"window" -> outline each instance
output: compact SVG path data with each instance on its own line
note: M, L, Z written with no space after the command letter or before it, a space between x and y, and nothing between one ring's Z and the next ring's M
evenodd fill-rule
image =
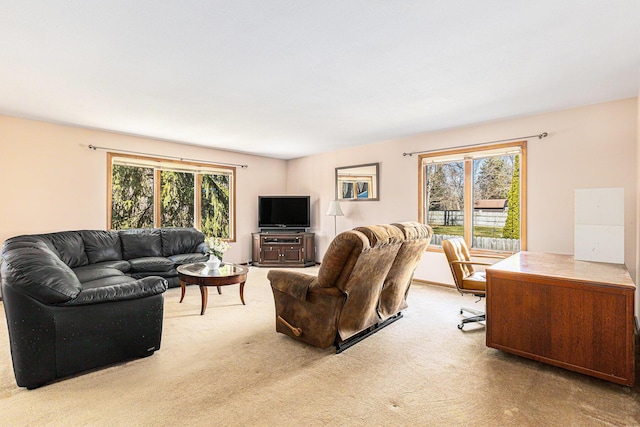
M420 169L419 185L420 221L429 224L434 230L432 245L440 247L442 240L456 236L463 236L469 247L477 252L486 251L515 252L526 249L526 194L524 190L526 181L526 141L512 143L482 146L474 149L458 149L434 152L419 155Z
M118 229L152 227L196 227L208 236L215 236L231 240L235 240L235 213L234 204L235 168L231 167L120 154L108 153L108 229Z

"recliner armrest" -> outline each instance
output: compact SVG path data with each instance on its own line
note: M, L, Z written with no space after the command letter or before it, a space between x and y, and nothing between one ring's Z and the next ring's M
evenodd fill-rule
M309 289L317 285L318 277L302 273L279 270L270 270L267 276L271 283L271 287L301 300L305 300Z

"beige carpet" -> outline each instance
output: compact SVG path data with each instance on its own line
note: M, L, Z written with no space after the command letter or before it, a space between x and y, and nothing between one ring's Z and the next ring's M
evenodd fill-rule
M451 289L416 284L411 289L405 317L337 356L332 349L321 350L302 344L275 332L273 300L266 276L268 269L251 268L245 290L246 307L240 304L237 285L224 288L222 296L210 291L208 311L200 317L200 296L197 287L188 287L184 303L179 304L179 289L170 289L165 295L165 316L162 348L152 356L71 378L30 391L17 387L12 372L5 320L0 327L0 426L64 425L155 426L161 425L246 426L335 426L429 425L542 426L640 425L640 388L628 388L486 348L484 328L475 326L464 332L457 330L459 304L473 305L473 298L464 298Z

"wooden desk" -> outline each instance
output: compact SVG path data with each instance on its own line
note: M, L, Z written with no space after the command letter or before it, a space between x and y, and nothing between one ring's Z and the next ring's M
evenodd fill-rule
M624 265L577 261L572 256L531 252L520 252L487 268L486 346L624 385L633 386L635 378L634 329L634 296L635 286Z

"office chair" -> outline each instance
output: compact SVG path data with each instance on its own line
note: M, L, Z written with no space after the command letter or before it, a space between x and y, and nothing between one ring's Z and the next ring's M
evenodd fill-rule
M484 271L480 272L475 272L473 265L489 266L493 263L471 261L469 251L464 239L462 237L458 237L442 241L442 247L445 253L451 269L455 285L461 295L470 294L474 295L478 298L477 303L486 296L486 276ZM477 322L482 322L486 320L486 315L484 311L461 306L460 313L467 312L473 315L470 317L464 318L458 326L461 331L466 323ZM483 257L492 258L504 258L499 256L487 256L483 255Z

